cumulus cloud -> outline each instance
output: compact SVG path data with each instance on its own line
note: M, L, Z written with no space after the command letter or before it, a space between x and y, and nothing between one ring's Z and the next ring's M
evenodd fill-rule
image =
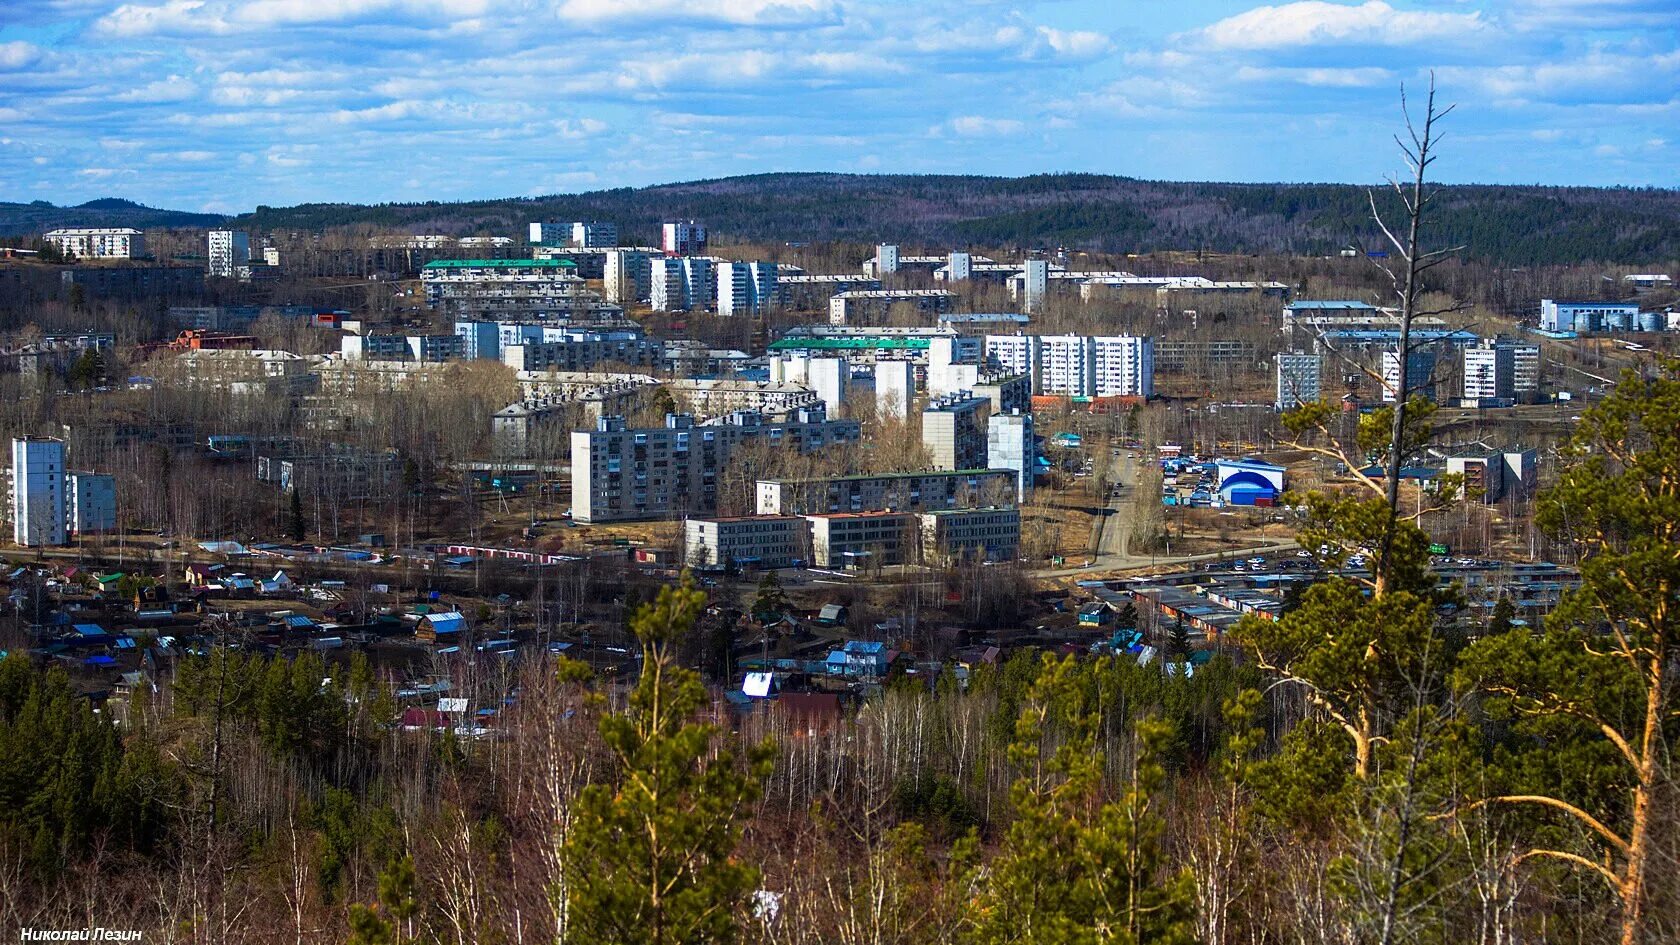
M562 0L557 12L562 19L590 25L624 24L637 23L644 17L690 22L745 26L772 27L806 26L835 22L839 6L832 0Z
M956 117L940 127L958 136L965 137L990 137L1014 135L1023 132L1026 126L1023 121L1015 119L994 118L974 115Z
M1461 13L1399 10L1382 0L1371 0L1355 5L1315 0L1301 0L1283 5L1258 7L1216 22L1201 32L1206 41L1218 49L1263 49L1354 44L1396 46L1443 40L1459 40L1489 28L1480 11Z
M41 57L41 50L36 46L30 43L21 41L0 42L0 70L12 70L25 68L34 65Z

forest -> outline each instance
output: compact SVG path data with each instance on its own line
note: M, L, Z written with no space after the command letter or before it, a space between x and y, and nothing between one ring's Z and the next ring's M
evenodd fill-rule
M1542 624L1518 620L1509 605L1475 620L1431 573L1426 534L1373 490L1301 496L1301 542L1329 565L1356 551L1373 558L1368 573L1331 576L1291 595L1280 619L1245 618L1193 673L1127 657L1026 649L934 679L894 672L871 699L827 712L811 700L779 700L744 713L719 697L741 634L777 623L788 598L768 577L744 614L725 613L688 579L645 593L603 586L639 646L638 672L610 677L544 651L517 662L463 660L449 668L460 694L499 693L493 737L398 723L399 702L390 682L359 654L270 656L228 634L96 712L61 673L15 654L0 661L0 924L8 928L135 927L157 941L340 943L608 942L665 943L1472 943L1680 941L1680 809L1671 758L1679 709L1672 676L1680 624L1680 361L1629 374L1583 418L1536 516L1555 542L1578 549L1582 582ZM1368 415L1350 446L1372 449L1398 422L1403 449L1428 441L1431 410L1421 401ZM1298 441L1331 451L1329 408L1306 406L1285 419ZM1168 655L1190 649L1186 627L1152 628Z
M1379 247L1381 235L1371 223L1371 193L1385 212L1395 211L1395 197L1384 185L1167 182L1088 174L1046 174L1019 178L789 173L748 176L532 198L374 205L308 204L287 208L262 206L229 222L255 230L320 230L357 225L421 232L521 235L528 221L601 219L618 223L623 243L657 244L659 221L693 217L730 242L887 241L934 247L1064 248L1117 253L1186 250L1239 254L1275 253L1316 255ZM1440 187L1430 226L1443 245L1463 245L1466 257L1513 267L1614 261L1633 265L1680 257L1680 192L1668 189L1450 185ZM118 200L102 200L71 209L38 204L0 204L0 235L21 235L67 225L205 226L217 218L153 210Z

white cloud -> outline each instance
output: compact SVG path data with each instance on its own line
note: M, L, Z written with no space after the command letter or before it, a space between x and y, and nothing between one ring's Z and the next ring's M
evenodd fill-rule
M1387 69L1379 67L1324 68L1308 67L1266 67L1244 66L1237 69L1235 77L1242 82L1285 82L1314 87L1329 88L1365 88L1395 84L1398 80L1394 73Z
M1460 40L1489 29L1480 11L1465 13L1402 11L1381 0L1372 0L1356 5L1313 0L1301 0L1276 6L1261 6L1216 22L1200 32L1202 37L1216 48L1251 50L1317 46L1374 45L1397 46L1440 40Z
M953 134L963 137L992 137L1018 134L1025 130L1025 122L1014 119L1001 119L970 115L955 118L946 123L943 127Z
M40 59L42 50L30 43L18 41L0 43L0 69L7 70L21 69L32 65Z
M725 25L771 27L806 26L836 21L838 9L834 0L561 0L557 14L563 19L590 25L633 23L640 17L663 18L667 20L716 23Z

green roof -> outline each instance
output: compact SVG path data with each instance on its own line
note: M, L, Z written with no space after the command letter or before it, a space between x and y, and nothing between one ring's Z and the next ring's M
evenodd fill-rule
M567 259L451 259L433 261L426 264L423 269L500 268L576 268L576 262Z
M769 350L862 350L873 349L880 350L925 349L930 346L926 337L815 337L809 338L795 337L781 339L769 345Z

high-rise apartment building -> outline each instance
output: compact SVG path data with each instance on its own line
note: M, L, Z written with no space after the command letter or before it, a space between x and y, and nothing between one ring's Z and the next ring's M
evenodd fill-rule
M704 226L691 220L668 222L664 223L662 229L662 250L668 256L695 256L705 254L707 246L707 234Z
M1463 399L1467 405L1490 407L1510 405L1515 402L1515 353L1511 347L1504 347L1491 340L1484 340L1481 345L1463 350Z
M645 301L649 298L652 266L649 254L644 251L629 249L612 249L606 255L603 266L603 288L606 299L614 304L624 305Z
M66 479L64 443L61 439L40 437L19 437L12 440L12 497L11 508L14 543L23 546L61 545L65 543L67 506L65 497Z
M765 261L746 262L735 261L718 263L716 276L717 294L716 310L719 315L758 315L774 304L777 278L777 263Z
M1276 355L1276 409L1284 410L1319 401L1322 396L1323 355L1315 353L1283 352Z
M1009 413L995 412L987 419L987 466L992 469L1007 469L1015 474L1017 489L1016 502L1026 502L1034 486L1036 471L1036 453L1032 414L1017 410Z
M1434 389L1433 376L1436 364L1436 354L1432 349L1413 350L1405 356L1405 384L1408 396L1415 394L1434 400ZM1389 350L1381 354L1381 372L1383 380L1383 401L1396 402L1401 380L1401 356L1397 351Z
M210 277L231 279L240 276L240 267L248 267L251 259L249 235L243 231L225 230L210 230L207 234L207 272Z
M664 311L685 311L706 306L713 303L716 297L717 270L712 259L698 256L668 257L650 260L650 302L653 309Z
M1024 374L1031 377L1034 395L1079 398L1135 397L1148 398L1153 396L1154 359L1152 338L1142 336L1018 335L986 335L983 352L987 362L1012 374Z
M922 413L922 442L933 468L940 470L988 469L987 457L988 439L987 419L991 405L990 400L974 396L967 390L931 401Z

